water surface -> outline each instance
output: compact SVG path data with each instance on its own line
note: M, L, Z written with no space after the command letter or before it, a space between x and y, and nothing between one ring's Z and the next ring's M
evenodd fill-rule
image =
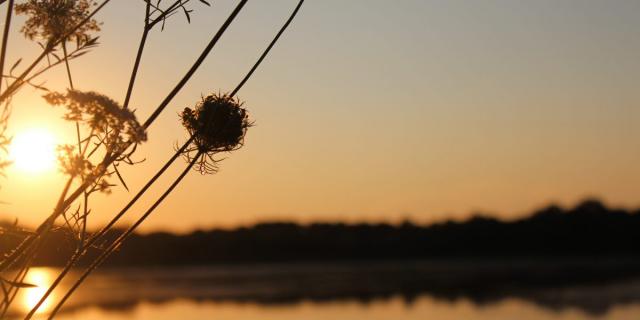
M552 273L542 265L533 265L529 262L508 263L428 262L396 263L383 262L379 263L352 263L206 267L105 269L98 271L75 293L57 319L111 320L158 319L365 319L530 319L553 320L588 319L640 319L640 278L597 277L592 280L558 281L559 273ZM45 286L53 280L59 269L34 267L26 279L40 287L23 290L17 298L11 317L17 318L36 303L42 295ZM44 317L78 273L74 272L41 308L39 318ZM559 269L571 269L572 264L568 263ZM545 283L541 279L551 280Z

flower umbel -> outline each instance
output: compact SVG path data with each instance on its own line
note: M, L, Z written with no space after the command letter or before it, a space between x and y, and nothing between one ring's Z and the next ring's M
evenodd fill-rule
M21 31L29 40L39 39L44 40L49 44L61 40L76 41L80 42L89 40L89 32L100 30L99 24L96 20L91 19L72 33L68 35L66 39L61 39L67 35L77 25L84 19L89 16L91 7L95 6L96 2L89 0L29 0L24 3L14 5L17 14L24 14L28 16L24 26L22 27Z
M88 160L99 148L105 159L112 159L114 171L126 187L117 169L118 163L123 162L130 164L135 162L130 158L135 151L137 144L146 141L147 137L144 128L137 120L133 111L123 107L113 100L106 96L95 92L84 92L76 90L70 90L65 94L53 92L44 96L45 100L53 106L64 105L67 109L64 119L86 124L92 133L82 142L86 145L82 150L68 145L62 148L61 162L64 172L73 176L79 176L84 179L102 177L98 179L91 190L107 191L110 186L101 175L110 176L109 172L103 173L102 160L95 165ZM91 150L87 150L89 142L93 142ZM131 147L129 152L124 151Z
M246 131L253 124L249 121L247 111L242 107L243 103L227 94L213 94L203 98L193 109L185 108L181 115L182 123L194 139L194 146L186 150L185 155L190 161L194 152L202 153L202 158L195 168L203 174L216 172L218 160L214 159L214 155L220 152L228 152L239 149L243 144Z
M91 91L85 92L77 90L68 90L66 94L55 92L44 95L45 100L50 104L55 106L60 105L66 105L67 111L64 117L67 120L83 122L87 124L94 134L100 135L104 143L109 147L115 147L126 142L138 143L146 141L146 134L144 129L137 120L133 110L124 108L112 99L104 95Z

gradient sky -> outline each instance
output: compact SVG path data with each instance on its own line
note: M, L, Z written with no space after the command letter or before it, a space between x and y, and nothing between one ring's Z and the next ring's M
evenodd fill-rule
M426 1L318 0L305 2L301 12L267 60L239 94L257 125L249 130L244 148L227 156L216 176L190 175L145 224L143 230L179 230L243 224L272 219L300 220L397 221L408 218L421 222L464 217L479 210L504 217L515 217L552 202L569 206L588 196L596 196L615 206L640 207L640 26L638 1L561 0L515 1ZM133 192L173 153L173 144L186 140L177 113L208 93L231 90L249 68L298 1L250 1L197 74L149 131L150 140L137 154L147 162L123 171ZM176 83L236 3L219 0L211 8L195 3L190 26L180 14L171 19L163 32L152 32L131 104L144 120ZM104 23L98 50L71 63L77 89L100 91L122 102L141 30L144 7L142 1L116 1L97 16ZM17 217L23 223L34 224L50 213L62 184L60 174L29 175L10 169L2 182L0 211L7 218ZM25 87L14 101L10 130L13 134L31 127L44 127L55 131L61 142L73 142L74 125L61 122L62 110L47 106L36 91ZM133 195L119 188L111 196L92 199L94 223L104 222ZM14 26L9 65L20 56L33 57L38 47L25 41ZM186 164L180 162L132 213L137 216ZM46 75L49 87L62 91L67 83L62 68Z

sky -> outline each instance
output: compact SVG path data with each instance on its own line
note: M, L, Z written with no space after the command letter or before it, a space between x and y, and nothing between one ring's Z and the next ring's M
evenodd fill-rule
M165 230L178 232L215 227L232 227L267 220L374 222L397 222L408 219L421 223L464 218L478 211L511 220L551 203L570 206L587 197L598 197L613 206L640 207L640 107L640 26L638 1L563 0L517 1L506 0L460 1L309 0L264 63L239 94L256 125L248 131L244 148L224 156L217 175L190 174L144 224L142 231ZM184 142L187 137L177 114L211 92L230 92L250 67L298 2L289 0L250 1L200 69L148 131L149 139L136 154L146 162L122 170L131 192L117 187L111 195L91 198L91 225L98 226L114 215L173 153L175 144ZM234 1L218 0L210 8L194 1L190 25L181 14L169 19L163 31L152 30L131 103L140 119L145 119L179 80L235 5ZM103 22L99 48L71 63L76 89L99 91L122 103L141 32L144 1L113 1L96 18ZM34 226L51 212L65 179L56 169L33 175L12 167L0 181L0 216ZM25 87L14 99L9 131L13 135L34 127L53 131L59 143L73 143L75 126L62 120L63 110L46 105L37 90ZM24 18L16 18L10 41L9 66L20 57L29 62L39 51L17 31ZM126 218L127 222L140 215L186 165L179 161ZM65 69L59 68L41 78L53 90L66 90Z

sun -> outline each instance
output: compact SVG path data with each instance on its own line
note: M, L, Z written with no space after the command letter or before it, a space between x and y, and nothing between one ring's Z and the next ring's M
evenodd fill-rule
M9 152L10 158L13 162L16 168L22 171L33 173L40 173L51 170L55 168L57 159L56 152L56 144L54 136L50 131L42 128L34 128L20 132L14 136L11 143Z

